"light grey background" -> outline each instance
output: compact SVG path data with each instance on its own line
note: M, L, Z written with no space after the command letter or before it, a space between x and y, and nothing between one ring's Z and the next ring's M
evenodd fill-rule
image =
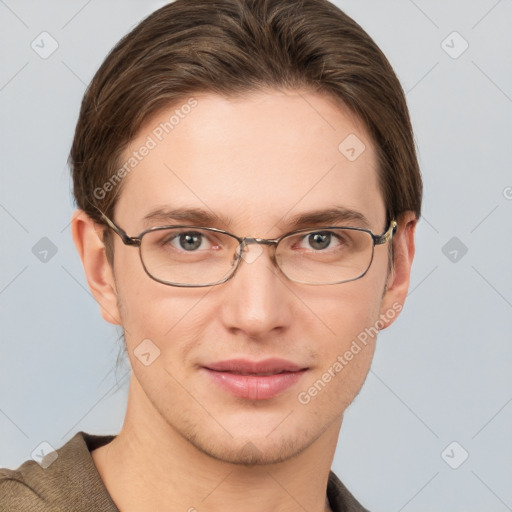
M512 314L512 142L512 1L343 0L335 2L367 30L390 59L406 91L417 140L425 187L424 214L417 231L417 248L408 300L399 320L380 335L373 366L364 388L345 416L333 469L365 506L374 511L429 511L500 512L512 509L512 350L511 346ZM18 467L43 440L59 448L79 430L101 434L119 432L124 415L129 370L126 363L115 370L120 345L118 330L104 322L90 293L71 238L69 222L73 210L67 157L84 88L110 49L136 22L166 2L126 0L52 1L0 0L0 164L1 176L0 199L1 254L0 277L0 467ZM56 51L44 60L31 46L48 52L52 43L45 31L59 44ZM58 252L43 254L48 247L47 236ZM470 456L460 465L466 451Z

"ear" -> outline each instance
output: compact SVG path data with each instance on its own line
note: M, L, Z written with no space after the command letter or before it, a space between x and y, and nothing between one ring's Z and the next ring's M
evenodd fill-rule
M102 239L102 233L103 227L92 220L85 211L78 209L73 214L71 222L71 229L74 242L82 262L89 287L100 308L102 316L107 322L117 325L121 325L121 317L118 307L117 294L113 271L107 259L104 245Z
M397 219L398 227L392 241L393 245L394 262L386 282L386 287L381 304L380 312L381 330L392 324L402 309L405 302L409 287L411 267L415 252L415 243L414 238L417 219L414 212L410 211L406 211Z

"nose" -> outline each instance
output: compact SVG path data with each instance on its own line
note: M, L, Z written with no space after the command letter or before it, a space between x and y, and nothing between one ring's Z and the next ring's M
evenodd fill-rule
M272 246L254 243L248 243L244 248L242 257L235 275L228 281L222 285L224 289L222 298L221 319L227 329L234 333L243 333L246 337L254 339L261 339L270 333L281 331L291 324L292 316L292 305L293 295L286 280L273 261L274 250Z

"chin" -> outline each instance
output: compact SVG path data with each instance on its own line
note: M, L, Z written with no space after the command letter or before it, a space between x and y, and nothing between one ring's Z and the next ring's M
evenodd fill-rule
M222 462L250 467L258 465L267 465L280 463L289 460L303 452L320 436L320 432L315 436L308 430L303 431L299 430L292 431L288 430L280 433L276 432L262 434L261 428L257 432L245 431L239 435L225 436L208 435L206 431L185 434L189 442L202 453Z
M256 440L254 441L247 441L242 445L237 448L232 446L223 446L219 445L215 446L210 445L204 446L195 445L197 448L207 455L222 462L249 467L276 464L286 461L296 456L307 448L311 443L303 443L293 440L269 443L270 442L263 443Z

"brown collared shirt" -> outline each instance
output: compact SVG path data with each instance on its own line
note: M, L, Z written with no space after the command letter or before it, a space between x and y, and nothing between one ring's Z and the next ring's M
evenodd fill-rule
M90 452L114 439L113 435L104 436L89 434L81 431L57 450L57 458L45 468L33 460L27 460L14 470L0 468L0 512L120 512L111 498L95 466ZM350 493L331 470L327 488L327 496L333 512L367 512ZM46 459L41 463L45 465Z

